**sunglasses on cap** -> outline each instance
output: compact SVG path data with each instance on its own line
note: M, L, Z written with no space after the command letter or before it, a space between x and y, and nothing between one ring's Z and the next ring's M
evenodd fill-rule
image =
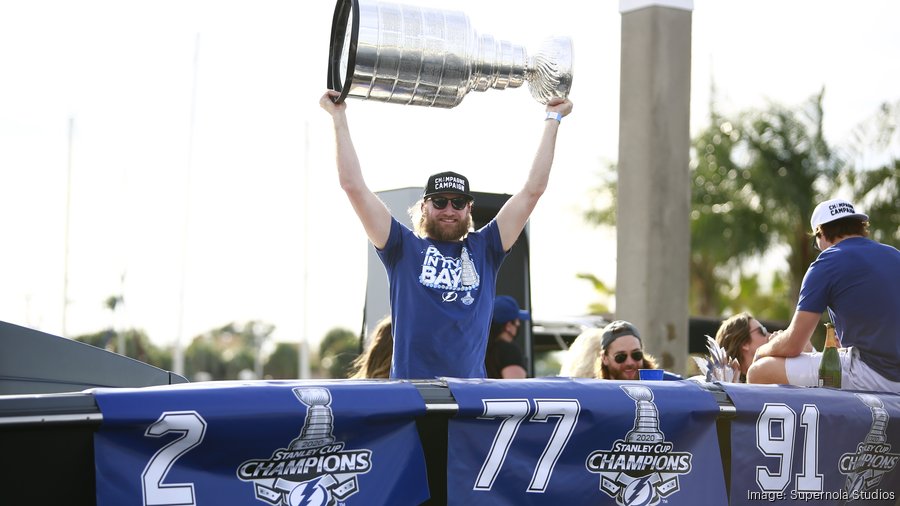
M614 360L617 364L621 364L625 362L628 357L628 353L624 352L621 352L614 355ZM632 352L631 353L631 357L635 362L640 361L644 358L643 351L637 350Z
M434 197L429 199L435 209L441 210L447 207L448 202L452 204L453 209L458 210L462 210L465 208L469 201L466 197L458 197L450 199L443 197Z

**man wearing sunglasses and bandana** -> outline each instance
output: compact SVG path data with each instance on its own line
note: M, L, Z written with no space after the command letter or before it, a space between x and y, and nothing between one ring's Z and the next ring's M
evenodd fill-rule
M657 365L653 357L643 352L641 339L638 331L634 325L624 320L615 320L601 329L595 328L587 329L577 336L566 353L560 371L560 376L603 379L632 380L639 379L639 369L656 369Z
M900 253L896 248L868 239L868 215L858 212L850 202L842 199L833 199L820 203L814 210L810 221L815 248L822 252L809 267L804 277L796 310L788 328L771 334L769 342L759 347L747 376L749 383L769 383L814 386L818 385L818 369L821 359L821 353L803 353L823 312L828 311L841 345L839 352L842 369L842 389L900 392L900 337L897 318L900 313Z
M548 184L558 130L562 119L572 111L570 100L554 99L547 104L538 149L524 186L508 199L492 221L477 231L471 231L473 199L467 178L455 172L440 172L429 177L421 200L412 209L416 233L392 217L386 206L367 186L351 138L346 113L347 103L334 104L339 93L330 89L320 98L320 106L332 116L336 137L338 174L341 185L385 267L388 275L394 346L390 378L429 379L440 376L483 378L485 374L485 352L493 311L496 277L503 260L521 233L531 213Z
M657 365L652 357L643 352L641 339L638 331L635 326L625 320L616 320L607 325L603 330L601 336L601 361L598 379L633 380L639 379L639 369L656 369Z

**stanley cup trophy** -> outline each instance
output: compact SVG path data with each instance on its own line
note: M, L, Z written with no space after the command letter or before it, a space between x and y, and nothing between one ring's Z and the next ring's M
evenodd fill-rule
M523 46L505 41L499 41L490 35L476 33L465 13L366 0L338 0L333 19L329 56L328 87L341 93L336 102L342 102L347 96L392 103L451 108L459 104L468 92L520 87L527 80L532 96L544 105L555 97L566 98L572 86L572 41L567 37L548 38L535 54L529 54Z

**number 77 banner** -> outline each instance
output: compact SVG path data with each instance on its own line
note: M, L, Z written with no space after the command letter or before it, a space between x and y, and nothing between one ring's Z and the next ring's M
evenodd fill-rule
M897 466L900 455L900 396L889 393L843 391L825 388L724 384L725 388L737 411L732 426L731 505L772 504L862 505L875 504L894 504L900 485Z
M555 505L559 504L668 505L726 504L726 494L714 420L720 411L712 396L691 382L651 382L549 378L537 380L446 380L459 406L458 415L449 421L448 460L448 505Z

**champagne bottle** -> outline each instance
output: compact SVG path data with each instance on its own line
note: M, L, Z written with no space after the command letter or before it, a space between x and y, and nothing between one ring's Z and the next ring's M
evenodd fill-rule
M819 386L830 387L840 389L841 385L842 375L840 359L838 353L834 326L830 323L826 323L826 335L823 353L818 373L819 377Z

